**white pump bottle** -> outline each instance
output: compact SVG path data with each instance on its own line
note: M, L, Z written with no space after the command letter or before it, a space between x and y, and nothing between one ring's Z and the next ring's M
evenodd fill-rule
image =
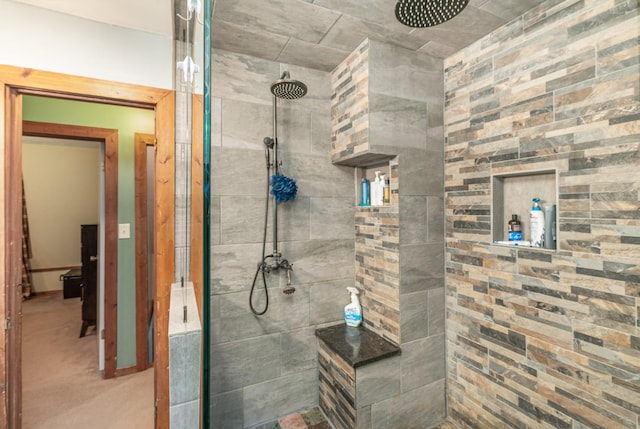
M530 222L531 245L534 247L544 247L545 226L545 222L544 213L539 205L540 199L536 197L537 198L533 198L533 206L530 213L530 217L529 224Z
M357 327L361 324L362 320L362 308L359 302L358 296L359 292L357 288L353 287L347 287L347 289L351 295L351 303L347 304L344 309L344 319L347 326Z
M372 186L371 206L377 206L382 204L378 202L381 200L383 187L383 183L380 179L380 171L375 171L375 178L374 182Z

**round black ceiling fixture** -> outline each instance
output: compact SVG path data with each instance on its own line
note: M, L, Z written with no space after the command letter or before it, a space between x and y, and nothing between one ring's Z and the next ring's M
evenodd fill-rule
M397 18L401 23L411 27L429 27L438 25L451 19L460 13L468 5L468 0L399 0L396 5L395 12Z

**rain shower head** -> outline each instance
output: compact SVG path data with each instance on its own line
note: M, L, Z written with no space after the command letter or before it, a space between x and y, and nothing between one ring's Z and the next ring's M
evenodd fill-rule
M288 71L284 71L280 79L272 83L271 87L271 91L273 95L279 98L288 99L292 100L302 98L307 92L307 86L303 83L299 81L291 79Z
M411 27L430 27L438 25L451 19L460 13L468 5L468 0L399 0L396 5L395 12L397 18L401 23Z

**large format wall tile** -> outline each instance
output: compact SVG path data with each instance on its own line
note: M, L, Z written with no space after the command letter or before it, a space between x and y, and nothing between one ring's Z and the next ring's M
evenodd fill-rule
M219 148L214 147L212 150L211 187L213 196L247 196L264 197L266 194L266 189L267 171L264 150L247 150Z
M249 56L236 54L222 50L213 50L211 70L212 76L212 94L219 98L230 100L243 101L259 104L272 105L272 95L270 91L271 84L280 77L280 67L278 63Z
M371 428L375 429L404 428L413 428L430 427L442 422L446 415L445 396L441 394L444 390L444 378L439 381L405 392L398 396L371 405Z
M401 388L404 393L420 387L424 385L428 385L439 380L444 379L445 373L445 358L442 352L444 345L444 334L428 337L411 342L406 342L402 345L401 368Z
M216 363L212 367L211 375L212 379L211 387L213 394L231 391L239 388L277 378L280 374L280 334L257 337L246 340L216 345L211 348L211 360Z
M212 302L212 320L213 343L220 343L251 338L256 336L288 331L309 325L309 293L306 286L297 286L295 294L289 295L282 294L282 286L272 277L267 278L269 301L269 312L261 317L247 316L247 310L249 306L249 292L240 292L214 296ZM260 277L254 292L252 302L256 311L260 311L264 308L266 301L262 281Z
M264 152L264 137L273 137L273 126L272 109L270 106L248 102L223 99L221 109L221 122L218 131L221 132L221 146L231 149L249 149ZM247 123L247 117L252 117L252 123Z
M344 278L346 279L333 280L309 284L310 316L310 323L314 325L318 325L331 322L337 320L342 320L344 315L344 306L349 302L346 288L354 286L353 278ZM336 303L341 303L337 307Z
M354 220L354 201L350 198L318 197L320 198L311 198L309 211L310 215L310 220L309 225L310 229L309 233L311 239L328 239L355 238Z
M215 395L212 395L210 403L211 407L211 420L216 422L216 428L223 429L234 429L243 427L243 410L244 406L243 393L243 388Z
M274 415L283 416L294 411L312 407L317 401L318 392L317 381L317 369L312 369L250 386L245 389L244 398L245 403L244 412L244 424L246 428L261 422L270 420Z
M356 408L361 408L389 398L398 395L401 390L401 381L400 358L398 355L356 368L356 382L355 386L356 390Z
M342 320L343 307L349 301L345 289L354 283L354 238L353 215L355 204L352 168L332 166L330 152L330 77L328 73L233 53L216 49L212 59L212 92L214 96L211 191L212 195L211 304L211 350L212 422L216 428L244 428L271 421L290 413L318 404L317 358L315 328ZM250 292L257 268L263 257L262 246L268 174L263 137L273 137L273 113L274 99L269 87L285 72L308 86L308 95L298 100L276 100L280 172L296 180L298 191L295 200L278 205L278 249L293 266L291 281L296 293L288 296L282 293L287 277L284 269L265 273L269 306L264 315L255 316L249 307ZM264 310L267 294L259 271L252 301L257 312ZM269 200L265 254L273 253L273 199ZM239 2L237 11L224 12L247 14L252 5L261 10L261 2L252 1Z

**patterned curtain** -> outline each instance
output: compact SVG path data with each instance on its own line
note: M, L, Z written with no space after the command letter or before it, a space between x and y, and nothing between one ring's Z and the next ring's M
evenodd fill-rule
M32 257L27 208L24 186L24 182L22 179L22 227L23 231L22 238L22 292L24 298L29 298L32 293L32 284L30 264L30 260Z

